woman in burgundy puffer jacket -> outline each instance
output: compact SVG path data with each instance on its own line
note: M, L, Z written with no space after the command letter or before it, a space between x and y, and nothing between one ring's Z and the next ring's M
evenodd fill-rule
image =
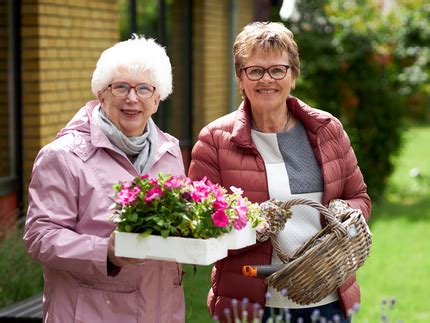
M197 142L193 149L189 175L192 179L200 179L204 177L227 188L231 186L241 187L252 202L262 202L272 198L284 200L300 197L314 200L327 206L332 199L342 199L352 208L361 210L367 220L370 215L371 204L362 175L348 137L338 119L326 112L312 108L290 95L300 70L298 49L291 32L281 23L265 23L258 22L247 25L238 36L234 45L234 57L238 82L244 98L237 111L217 119L202 129ZM212 273L212 286L208 298L209 313L217 316L223 321L227 321L225 308L231 308L232 299L249 299L248 313L252 313L252 303L258 303L265 308L265 318L270 312L271 307L276 312L283 308L288 308L294 322L300 317L310 322L310 313L317 310L328 319L338 316L341 322L349 322L348 311L360 301L360 292L355 277L351 277L335 292L317 303L304 306L299 305L265 284L264 279L241 276L242 266L248 264L275 264L280 262L269 241L256 244L230 254L227 258L217 262ZM295 206L292 217L278 236L286 252L290 255L322 228L318 212L302 206ZM266 299L268 290L272 297Z

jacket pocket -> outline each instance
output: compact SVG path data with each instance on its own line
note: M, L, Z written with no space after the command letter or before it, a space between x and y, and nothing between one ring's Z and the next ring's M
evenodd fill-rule
M111 286L106 286L106 288L99 286L83 285L81 284L78 289L78 293L77 298L75 314L75 323L84 323L88 322L95 323L112 323L123 322L138 323L138 290L112 290Z

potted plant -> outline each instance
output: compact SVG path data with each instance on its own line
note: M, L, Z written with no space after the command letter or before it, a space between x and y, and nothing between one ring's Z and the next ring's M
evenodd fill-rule
M168 260L194 264L207 265L227 256L227 250L241 248L256 242L255 233L257 228L263 228L266 224L264 218L260 216L260 208L258 204L250 202L247 198L242 196L242 189L230 187L231 193L219 185L212 183L205 178L199 181L193 181L184 176L175 176L161 173L155 178L151 178L147 175L134 178L131 183L121 183L114 185L116 192L112 220L118 224L116 235L116 256Z

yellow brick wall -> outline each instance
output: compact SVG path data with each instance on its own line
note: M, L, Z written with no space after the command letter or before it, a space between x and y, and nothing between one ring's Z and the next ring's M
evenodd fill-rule
M194 109L193 114L194 118L193 129L194 138L196 137L203 126L221 116L229 113L230 67L230 63L232 48L229 31L231 15L229 4L229 0L212 1L208 0L194 0L193 17L193 96ZM236 5L236 31L239 32L245 25L253 20L254 14L254 6L247 0L237 0ZM241 95L237 95L239 103Z
M236 25L235 27L236 31L236 35L241 32L244 26L253 21L254 21L255 15L255 10L253 5L250 5L250 1L248 0L238 0L236 5L237 7ZM236 97L237 101L237 106L239 105L242 100L242 95L239 90L239 86L236 80L236 89L237 93Z
M30 178L32 165L35 157L40 148L54 139L56 134L76 112L82 106L89 100L94 98L90 88L91 77L97 60L103 50L119 40L119 7L118 0L103 1L99 0L22 0L21 8L22 34L22 80L23 102L23 155L24 189L25 193Z
M229 24L229 13L228 0L211 1L207 0L194 1L194 5L193 17L194 21L193 30L193 61L195 62L193 68L193 89L194 117L193 132L195 137L204 125L220 116L224 115L228 111L229 71L229 51L230 51L228 30Z

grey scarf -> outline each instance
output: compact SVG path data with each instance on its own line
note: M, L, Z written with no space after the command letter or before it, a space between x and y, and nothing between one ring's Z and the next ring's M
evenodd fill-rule
M92 116L96 123L101 129L106 136L113 145L128 156L133 158L136 157L133 162L133 165L140 175L147 173L152 166L154 157L156 152L157 142L157 132L155 124L151 118L149 119L144 132L141 136L133 137L127 137L108 119L101 107L99 107L94 109Z

